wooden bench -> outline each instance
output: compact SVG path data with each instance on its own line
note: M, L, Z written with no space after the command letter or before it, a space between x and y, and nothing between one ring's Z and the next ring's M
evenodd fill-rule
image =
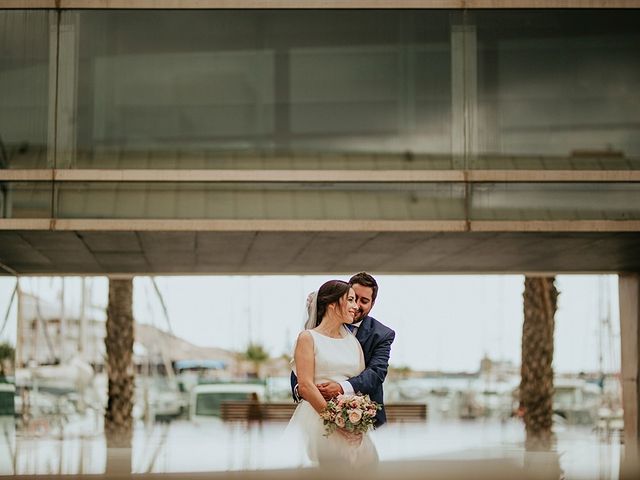
M220 405L220 415L223 421L243 421L249 419L249 406L254 402L246 401L223 401Z
M248 400L244 401L226 401L221 403L221 418L226 421L249 421L253 420L284 421L288 421L291 417L297 405L292 402L280 402L266 403Z
M297 405L292 402L272 402L266 403L248 400L244 401L226 401L221 403L221 418L226 421L250 421L254 420L259 421L288 421L291 417ZM427 405L419 403L390 403L385 406L388 422L416 422L425 421L427 417Z
M425 403L390 403L385 405L385 409L388 422L422 422L426 420L428 408Z
M289 421L295 410L297 406L294 402L279 402L277 403L263 403L262 406L262 417L264 420L281 421Z

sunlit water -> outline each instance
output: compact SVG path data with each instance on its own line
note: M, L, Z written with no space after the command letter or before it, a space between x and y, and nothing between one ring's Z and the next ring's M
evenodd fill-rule
M218 420L196 423L185 420L178 420L170 423L138 424L133 439L131 460L133 473L192 472L267 469L298 466L298 459L289 458L281 446L286 423L224 423ZM496 420L452 421L429 421L422 423L401 423L389 424L373 433L381 461L440 459L510 459L517 463L523 463L524 430L521 421L513 419L501 422ZM4 420L0 442L0 474L47 474L104 473L107 461L106 444L103 433L86 433L100 431L96 418L67 423L63 429L38 430L37 426L27 431L15 431L12 421ZM614 479L618 478L621 449L619 437L597 434L592 428L571 426L557 429L557 449L566 478L585 478Z

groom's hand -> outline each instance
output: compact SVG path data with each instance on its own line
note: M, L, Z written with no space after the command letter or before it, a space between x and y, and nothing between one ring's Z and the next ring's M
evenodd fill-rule
M343 389L342 389L341 385L336 382L325 382L327 383L318 384L316 385L323 397L327 400L334 398L344 393Z

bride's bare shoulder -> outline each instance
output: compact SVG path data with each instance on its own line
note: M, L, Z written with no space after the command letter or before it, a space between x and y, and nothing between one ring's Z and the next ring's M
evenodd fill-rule
M314 344L313 337L309 330L303 330L298 336L295 349L298 351L303 350L314 350Z
M312 342L313 340L312 334L311 334L310 330L303 330L298 336L298 343L303 342Z

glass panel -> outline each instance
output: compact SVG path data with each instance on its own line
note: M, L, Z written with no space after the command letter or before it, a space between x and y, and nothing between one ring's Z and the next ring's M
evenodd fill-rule
M581 183L577 184L555 183L517 183L509 184L486 183L473 185L471 193L471 220L640 220L640 184L610 183Z
M79 66L77 75L78 101L76 143L62 148L60 166L84 168L355 168L450 168L450 52L448 12L442 11L255 10L171 11L88 11L63 12L63 23L77 32Z
M197 183L56 183L58 218L137 218L141 219L164 218L257 219L401 220L464 219L464 184L367 184L239 183L209 184Z
M458 148L464 144L469 168L637 169L640 165L640 52L639 10L475 10L456 17L452 11L362 10L221 10L199 11L99 10L63 11L58 32L51 30L56 13L42 10L4 10L0 14L0 168L42 168L47 166L47 135L56 129L57 166L89 168L329 168L400 169L452 168L452 135ZM57 57L58 83L54 97L50 59ZM56 126L48 126L48 104L57 105ZM463 93L468 109L460 116L458 97ZM58 38L59 52L51 51L50 38ZM452 103L456 105L456 126L452 124ZM454 53L451 38L458 38Z
M471 163L474 168L599 169L640 169L640 30L640 10L608 10L580 10L474 11L477 30L478 58L478 77L477 158Z
M0 10L0 168L47 168L48 111L49 97L49 56L50 20L56 14L45 11L31 10Z
M50 218L52 211L51 205L52 193L52 182L0 182L0 218Z

